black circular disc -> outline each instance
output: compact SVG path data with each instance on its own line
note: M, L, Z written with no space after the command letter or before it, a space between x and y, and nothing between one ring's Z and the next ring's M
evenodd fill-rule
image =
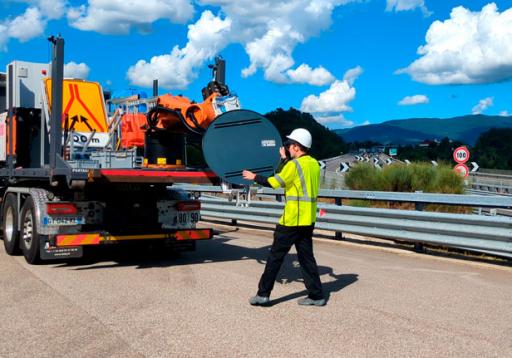
M272 176L279 162L279 149L282 145L280 134L270 121L256 112L247 110L233 110L225 113L216 118L214 122L209 126L203 138L202 146L205 159L210 169L226 182L234 184L247 185L251 183L242 177L242 171L246 169L260 175Z

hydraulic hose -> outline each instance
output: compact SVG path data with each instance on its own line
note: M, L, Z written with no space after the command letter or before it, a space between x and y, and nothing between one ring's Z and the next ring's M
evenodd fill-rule
M187 129L192 132L202 136L205 130L199 131L195 128L191 127L183 116L181 111L168 108L160 106L156 106L150 110L147 114L147 120L149 128L156 128L158 121L158 116L157 118L158 113L169 113L177 116L185 127ZM196 122L194 117L193 123L197 126L197 120Z

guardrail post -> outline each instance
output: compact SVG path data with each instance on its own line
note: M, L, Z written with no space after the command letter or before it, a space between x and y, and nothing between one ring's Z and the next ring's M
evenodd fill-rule
M420 253L424 253L425 251L425 249L423 243L419 242L415 242L414 245L414 251ZM425 207L425 203L420 202L416 202L415 205L415 210L418 211L423 211L424 207Z
M343 240L342 232L336 231L335 234L334 239L337 240ZM340 206L342 206L342 199L340 198L335 198L335 205Z
M237 224L237 219L231 219L231 224L232 226L236 226Z

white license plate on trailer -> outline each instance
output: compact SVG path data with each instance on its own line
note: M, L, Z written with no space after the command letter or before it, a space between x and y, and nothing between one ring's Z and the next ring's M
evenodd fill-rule
M43 224L49 226L55 226L80 225L84 223L84 218L82 217L78 217L72 216L74 217L44 217L43 220Z
M180 211L182 212L177 212L176 221L176 225L182 227L187 227L192 225L196 223L200 220L200 212L198 211Z

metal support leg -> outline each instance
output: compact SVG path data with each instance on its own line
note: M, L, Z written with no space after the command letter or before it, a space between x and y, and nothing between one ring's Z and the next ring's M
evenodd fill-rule
M334 239L340 241L338 240L343 240L343 237L342 232L336 231L335 234ZM340 198L335 198L335 205L340 206L342 206L342 199Z
M425 248L422 242L417 242L415 243L414 244L414 251L418 253L425 253ZM415 210L418 211L423 211L424 207L425 207L425 203L416 202L415 205Z
M423 244L424 243L416 242L414 245L414 251L418 253L425 253L425 248Z

